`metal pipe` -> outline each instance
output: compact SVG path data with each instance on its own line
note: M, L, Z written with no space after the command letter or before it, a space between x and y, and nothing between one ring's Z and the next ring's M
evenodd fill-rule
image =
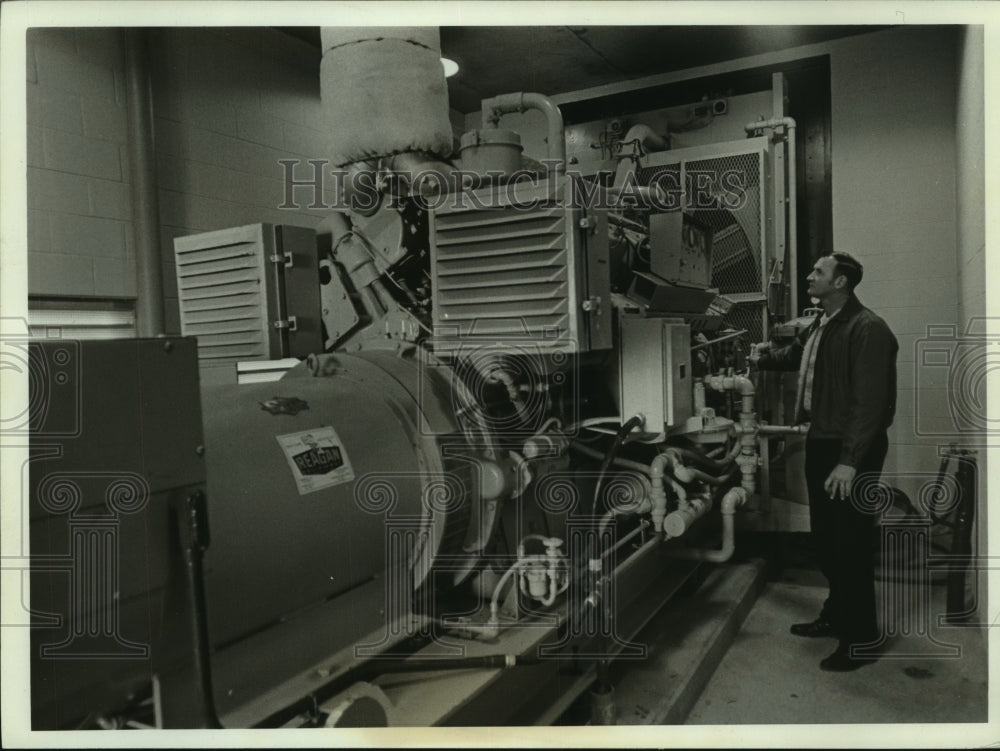
M124 33L126 98L127 102L128 144L127 148L132 199L132 229L136 259L136 315L138 337L150 337L164 334L164 296L157 181L155 169L153 100L148 45L148 31L140 28L126 28Z
M710 511L712 507L712 495L706 494L693 497L680 508L672 512L665 518L663 526L665 535L670 538L676 538L684 535L694 522Z
M632 202L624 199L642 199L648 206L662 209L670 205L670 200L664 189L658 183L651 186L641 186L632 184L619 186L614 186L607 188L607 196L622 206L630 206Z
M643 234L648 234L648 228L645 227L637 222L627 219L616 213L609 211L607 217L609 222L618 226Z
M756 491L756 474L758 457L756 433L758 426L754 409L755 389L753 382L745 376L739 375L730 376L705 376L704 381L706 386L718 391L738 392L741 396L741 409L738 429L741 451L736 460L742 472L742 487L749 492Z
M788 170L789 174L788 189L789 210L788 227L789 267L789 276L793 281L790 288L790 304L792 317L798 316L797 269L797 179L796 146L796 121L790 117L783 117L749 123L743 127L748 134L764 129L785 128L788 141Z
M645 153L668 150L670 148L669 143L665 138L654 131L647 125L641 123L632 126L621 141L626 144L637 140Z
M531 655L496 654L490 655L450 658L424 659L419 658L394 661L375 660L369 664L371 672L379 675L389 673L468 669L499 669L527 665L536 665L541 661L537 656Z
M545 115L547 127L548 158L554 163L549 165L550 173L554 180L560 178L565 172L566 158L563 117L557 106L546 96L536 93L517 92L498 96L482 101L483 128L496 128L503 114L516 112L521 113L529 109L537 109Z
M735 550L735 526L734 521L735 509L745 503L747 498L747 491L741 487L736 487L730 489L723 497L720 510L722 515L723 531L722 545L718 550L688 549L666 550L665 554L671 557L717 563L721 563L729 560Z
M783 425L765 425L764 424L756 426L757 433L761 435L782 435L791 434L806 435L809 430L809 424L802 424L789 426Z
M603 558L607 557L628 543L635 537L643 533L649 525L648 520L641 520L639 526L627 533L620 539L616 541L614 545L604 551L601 556Z

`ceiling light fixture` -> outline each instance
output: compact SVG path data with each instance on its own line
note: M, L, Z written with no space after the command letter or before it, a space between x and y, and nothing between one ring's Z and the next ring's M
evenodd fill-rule
M459 69L459 65L454 61L448 58L442 57L441 60L443 66L445 78L448 78L458 73Z

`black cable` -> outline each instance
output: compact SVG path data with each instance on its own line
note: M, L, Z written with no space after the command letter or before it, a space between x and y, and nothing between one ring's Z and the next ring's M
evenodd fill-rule
M622 425L615 434L615 439L609 447L600 466L591 506L591 516L596 515L601 491L606 474L622 445L627 435L635 428L640 426L644 420L641 416L637 415L631 418Z
M719 461L693 450L676 446L670 448L679 452L682 457L688 459L700 469L715 475L728 471L732 467L735 462L735 457Z

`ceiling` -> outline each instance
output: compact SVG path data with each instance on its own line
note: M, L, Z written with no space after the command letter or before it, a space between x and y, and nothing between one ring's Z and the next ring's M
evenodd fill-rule
M448 80L450 107L464 113L478 111L481 99L513 91L535 91L550 96L582 89L810 44L887 28L883 26L835 26L460 26L441 26L442 55L459 62L460 72ZM298 27L282 29L320 47L319 28Z

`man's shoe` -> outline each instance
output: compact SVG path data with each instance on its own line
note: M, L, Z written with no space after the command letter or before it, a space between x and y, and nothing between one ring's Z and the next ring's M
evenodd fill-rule
M793 624L790 628L790 632L797 636L812 638L836 636L836 632L832 624L828 621L822 618L818 618L811 622Z
M875 662L877 658L873 657L851 657L851 643L842 642L834 652L819 663L822 670L836 672L849 672Z

